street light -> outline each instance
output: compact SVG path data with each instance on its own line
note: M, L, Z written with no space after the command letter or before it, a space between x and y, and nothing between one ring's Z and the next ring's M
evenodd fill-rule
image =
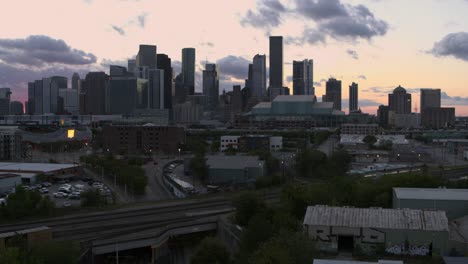
M177 159L181 160L180 156L181 148L178 148L178 152L179 158Z

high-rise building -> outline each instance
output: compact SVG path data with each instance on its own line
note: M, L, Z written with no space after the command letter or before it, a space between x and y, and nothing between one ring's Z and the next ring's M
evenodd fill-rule
M186 100L187 96L187 92L188 92L185 88L183 80L183 74L181 73L177 75L174 81L175 89L175 103L180 104L184 103Z
M341 111L342 107L342 91L341 80L337 80L334 78L330 78L326 83L326 93L323 97L323 101L326 102L333 102L333 109Z
M78 100L79 102L78 95L79 95L78 90L64 88L66 89L59 89L59 98L60 106L58 111L59 113L70 114L78 114L79 112L79 105Z
M455 108L428 107L426 107L421 114L421 123L423 127L435 129L439 129L443 128L452 127L455 125Z
M195 52L195 48L185 48L183 49L182 50L182 71L183 81L185 89L187 89L187 95L191 95L195 94L195 58L196 60Z
M22 115L23 113L23 103L19 101L12 101L10 104L10 114L13 115Z
M106 101L105 97L109 84L109 76L103 72L89 72L82 83L82 90L80 96L80 113L83 114L102 115L106 113Z
M251 81L250 85L252 89L252 95L255 96L260 99L265 97L266 95L266 57L267 56L258 54L254 56L253 60L251 77ZM249 67L249 72L250 70L250 65Z
M358 110L358 84L354 82L349 86L349 112L356 111Z
M72 77L72 84L71 88L78 91L79 89L80 82L80 78L79 74L75 72Z
M43 80L35 80L34 83L34 103L33 101L34 110L31 112L36 115L40 115L44 113L43 110Z
M207 98L207 102L206 109L213 111L217 108L219 100L219 76L218 76L216 64L207 64L205 65L205 69L203 72L203 93L206 97Z
M164 70L156 69L149 71L149 81L148 85L149 89L149 108L154 109L164 109L164 94L165 90L164 81Z
M300 61L293 61L293 91L294 95L315 95L315 89L313 85L313 60L306 60Z
M137 78L137 83L136 94L137 98L136 99L136 105L137 109L147 109L149 105L149 81L150 80L146 79Z
M137 65L136 64L136 59L132 59L128 60L127 64L127 68L128 72L133 73L135 73Z
M137 78L130 73L127 72L126 68L121 66L111 65L110 68L109 84L108 89L105 96L106 104L106 113L113 114L129 114L133 113L136 108L137 98Z
M283 88L283 36L270 36L269 41L270 49L269 60L270 58L269 79L270 77L269 87L278 88Z
M53 76L49 78L45 78L50 80L50 88L48 89L50 93L49 96L50 105L49 107L49 113L58 113L59 111L58 103L59 101L59 89L66 89L68 86L68 80L66 77L58 76ZM47 83L48 82L43 82L43 85ZM44 98L46 97L45 95Z
M420 95L420 107L421 113L427 108L440 108L441 106L441 89L420 89L421 94Z
M10 113L10 100L11 92L10 88L0 88L0 115L9 115Z
M139 51L136 57L136 66L145 66L149 68L147 69L155 69L157 68L157 64L156 57L157 47L154 45L140 45L139 47Z
M171 109L172 107L172 86L173 72L171 64L171 59L165 54L157 54L157 61L158 69L164 70L164 108L167 109Z
M380 105L377 112L378 122L380 126L384 127L388 126L389 122L389 107L384 105Z
M411 114L411 104L412 100L411 98L411 94L408 94L404 88L400 86L398 86L398 87L394 89L393 93L388 95L389 109L389 110L394 112L396 114Z

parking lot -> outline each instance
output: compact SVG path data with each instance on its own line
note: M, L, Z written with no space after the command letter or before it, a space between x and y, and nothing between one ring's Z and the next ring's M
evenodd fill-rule
M81 180L63 181L55 183L47 183L37 184L33 186L23 186L27 190L40 192L43 197L49 197L50 200L54 202L57 208L70 207L77 207L81 206L81 193L93 189L99 190L101 193L107 197L109 202L112 202L112 193L110 189L102 183L89 179L85 181Z

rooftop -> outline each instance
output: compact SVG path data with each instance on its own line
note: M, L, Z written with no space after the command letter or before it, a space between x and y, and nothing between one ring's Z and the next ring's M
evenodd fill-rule
M249 167L263 167L264 161L259 160L259 157L255 156L207 156L207 164L210 168L221 169L241 169Z
M62 169L67 169L79 166L80 165L72 164L66 164L44 163L18 163L0 162L0 171L14 172L18 172L22 171L27 172L44 172L42 173L50 172Z
M305 225L318 226L352 227L389 229L410 230L441 231L448 231L448 220L444 211L428 211L409 209L401 209L363 208L331 207L325 206L308 206L303 224Z
M275 102L314 102L316 99L317 98L313 95L279 95L272 101Z
M468 189L457 189L435 188L394 188L394 193L398 199L410 199L433 200L459 200L468 201Z
M261 102L257 104L252 108L271 108L271 102Z
M6 173L4 174L0 174L0 179L5 179L9 178L20 177L20 175L16 174Z

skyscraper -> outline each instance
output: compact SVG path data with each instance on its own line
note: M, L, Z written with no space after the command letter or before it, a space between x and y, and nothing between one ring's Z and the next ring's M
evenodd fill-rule
M164 81L165 83L164 76L164 70L156 69L154 69L149 71L149 81L148 85L149 89L149 108L154 109L164 109L164 96L165 88Z
M341 111L342 107L342 91L341 80L337 80L334 78L330 78L326 83L326 93L323 98L324 103L325 102L333 102L333 107L336 111L337 110Z
M404 88L400 86L398 86L398 87L394 89L393 93L388 95L389 109L389 111L393 111L396 114L411 114L411 104L412 100L411 98L411 94L408 94Z
M121 66L111 65L110 67L109 86L108 91L106 94L106 113L113 114L128 114L132 113L136 109L137 97L137 78L130 73L127 72L126 68Z
M150 69L155 69L157 68L157 64L156 57L157 47L154 45L140 45L139 47L139 51L136 57L136 65L139 66L145 66L149 68Z
M75 72L72 77L72 86L71 88L78 91L79 90L80 78L79 74Z
M283 36L270 36L269 40L270 50L269 58L270 60L269 79L270 77L269 87L278 88L283 88Z
M128 60L127 64L127 68L128 72L133 73L135 73L136 67L137 66L136 63L136 59L131 59L129 60Z
M205 65L205 69L203 72L203 93L206 97L207 99L207 103L206 107L207 109L212 111L216 109L218 105L219 99L219 78L218 76L216 64L207 64Z
M0 115L9 115L10 113L10 100L11 92L10 88L0 88Z
M293 61L293 91L294 95L315 95L315 90L313 86L313 60L306 60L300 61Z
M252 95L255 96L260 99L265 97L266 95L266 56L257 54L253 58L251 82L250 84L252 89Z
M173 73L171 63L171 59L165 54L157 54L157 63L158 69L164 70L164 108L167 109L171 109L172 107L172 83Z
M187 94L192 96L195 92L195 48L185 48L183 49L182 50L182 69L183 81L185 89L187 89Z
M10 104L10 114L13 115L22 115L23 113L23 103L22 103L19 101L12 101Z
M106 111L106 104L105 96L108 85L109 79L108 75L103 72L89 72L82 83L82 94L80 94L80 113L83 114L104 115Z
M50 90L49 88L50 94L49 93L50 103L50 113L58 113L59 111L58 103L59 99L59 89L63 89L67 88L68 84L68 80L66 77L60 76L53 76L49 78L50 80Z
M179 73L174 80L175 90L175 103L178 104L184 103L186 101L187 93L188 91L185 89L183 81L183 74L181 73Z
M34 81L34 95L33 99L34 101L33 103L34 109L32 112L33 114L38 115L43 114L43 80L38 80Z
M420 106L421 114L425 109L430 108L440 108L441 106L441 89L420 89L421 94L420 102Z
M356 111L358 110L358 84L354 82L349 86L349 112Z

